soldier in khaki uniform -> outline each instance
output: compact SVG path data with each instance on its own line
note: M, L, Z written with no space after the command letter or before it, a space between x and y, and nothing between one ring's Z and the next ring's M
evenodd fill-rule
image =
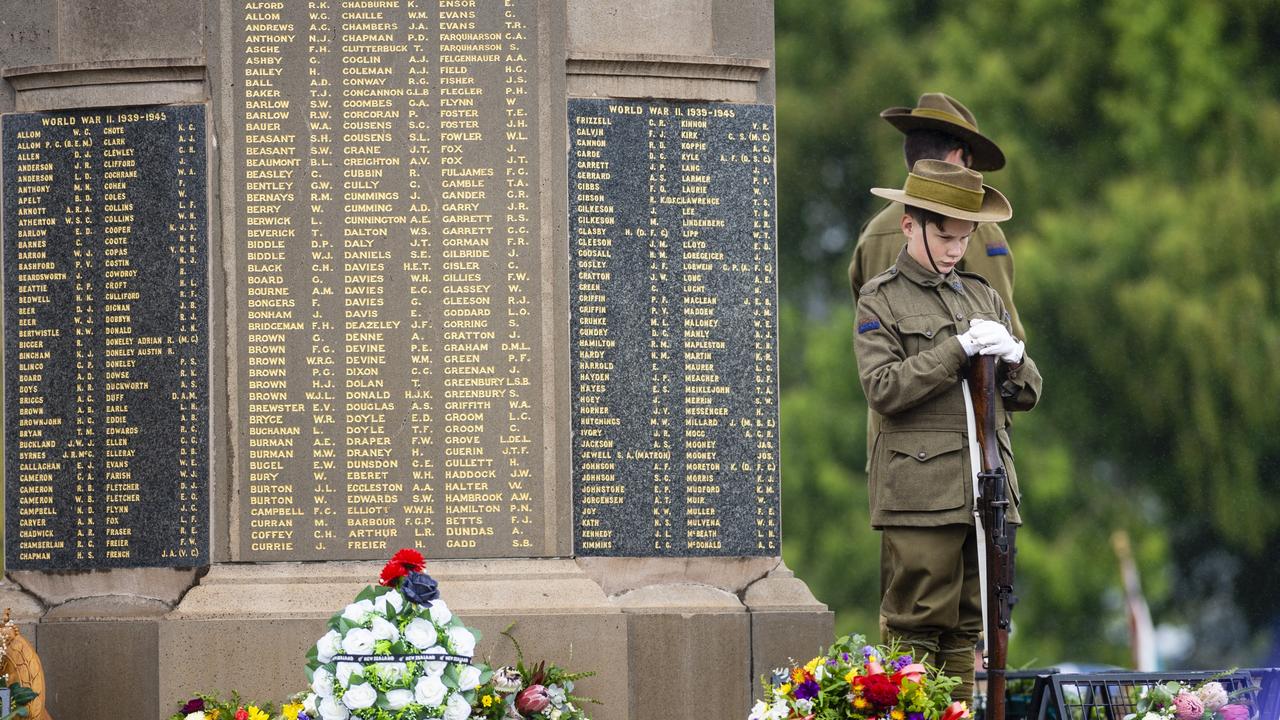
M893 266L863 284L858 298L855 343L860 380L870 407L883 418L873 443L869 480L872 525L883 532L882 575L884 582L881 612L885 642L895 639L914 648L917 658L930 660L964 681L955 698L970 699L973 689L974 653L982 624L970 459L967 452L966 410L960 385L970 357L978 353L999 356L998 381L1003 412L1031 409L1040 396L1041 376L1012 330L1011 319L1000 296L981 275L957 269L978 223L1003 221L1012 215L1008 202L973 170L939 160L917 161L902 190L875 188L873 194L905 204L898 226L906 243ZM997 430L1008 478L1009 522L1021 523L1016 505L1020 499L1007 428Z

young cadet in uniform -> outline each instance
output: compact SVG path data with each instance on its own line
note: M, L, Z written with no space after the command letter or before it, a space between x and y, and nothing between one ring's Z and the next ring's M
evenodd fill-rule
M998 355L997 383L1003 411L1028 410L1037 402L1041 387L1040 373L1012 332L1010 317L999 294L979 275L957 269L978 223L1003 221L1012 215L1008 202L998 191L982 184L982 175L961 166L937 160L917 161L902 190L873 188L873 194L904 204L898 223L906 244L891 267L863 284L858 298L855 343L860 380L870 407L882 418L873 446L869 477L871 524L882 532L882 635L913 648L916 657L937 663L948 674L963 678L955 699L969 699L973 693L974 651L983 626L975 528L972 516L973 492L967 444L966 409L961 388L969 358L977 354ZM1018 487L1006 428L999 428L998 437L1008 477L1009 522L1020 524Z

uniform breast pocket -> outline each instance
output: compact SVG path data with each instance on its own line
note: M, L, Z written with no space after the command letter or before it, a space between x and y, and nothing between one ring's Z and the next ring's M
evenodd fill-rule
M905 353L909 356L931 348L954 334L954 326L948 318L936 315L918 315L901 318L897 324L898 331L903 340Z
M963 433L944 431L894 431L882 433L876 460L878 467L873 470L879 479L878 498L882 509L892 511L938 511L954 509L963 505L966 499L964 485L966 478L965 441Z

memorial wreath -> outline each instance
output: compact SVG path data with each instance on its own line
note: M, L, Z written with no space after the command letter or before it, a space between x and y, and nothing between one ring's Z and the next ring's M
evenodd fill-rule
M314 720L422 720L429 718L467 720L478 688L492 677L492 670L471 661L479 634L454 616L440 596L436 581L423 571L425 562L420 552L402 548L383 568L379 587L367 587L343 611L329 620L329 630L308 653L307 675L312 691L303 698L301 716Z

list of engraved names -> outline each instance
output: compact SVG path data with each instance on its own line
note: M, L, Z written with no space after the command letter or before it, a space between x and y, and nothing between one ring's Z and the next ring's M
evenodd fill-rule
M240 448L239 557L244 559L377 558L400 546L419 546L434 556L513 556L545 553L542 487L532 474L541 461L540 315L537 171L537 25L535 0L314 0L303 2L242 2L236 43L239 276L239 418L247 440Z
M201 106L105 108L81 112L14 114L4 119L6 546L9 568L43 569L202 565L208 562L208 435L205 109Z
M612 100L570 101L570 246L575 550L586 555L775 555L780 551L777 434L773 118L770 106L696 103L682 104Z

